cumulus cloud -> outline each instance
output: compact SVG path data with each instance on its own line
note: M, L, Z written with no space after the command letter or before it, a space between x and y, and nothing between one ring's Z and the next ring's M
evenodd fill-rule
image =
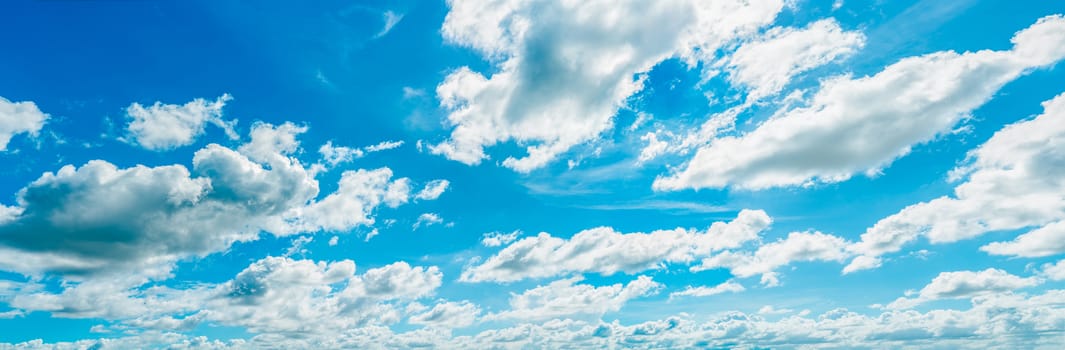
M1011 291L1022 288L1035 286L1042 283L1038 278L1024 278L1010 274L1000 269L989 268L981 271L968 271L942 272L917 293L917 297L911 298L901 297L888 305L888 309L908 309L925 302L943 299L972 298L978 296Z
M748 87L747 100L754 101L781 91L793 76L838 59L852 54L864 45L864 37L861 33L844 31L834 19L825 19L811 23L803 28L776 27L769 30L760 38L743 44L727 58L726 68L729 73L728 80L734 85Z
M19 134L28 134L31 136L36 136L50 116L41 111L34 102L30 101L14 102L0 96L0 151L6 151L8 144L13 136Z
M478 306L468 301L460 302L444 302L436 304L433 308L410 317L407 322L411 324L445 328L460 328L472 325L481 311Z
M498 313L487 315L486 319L544 320L560 317L582 315L599 317L606 313L619 311L629 300L657 293L663 286L647 276L641 276L625 285L617 284L598 287L586 284L577 284L583 278L577 277L559 280L527 290L519 294L512 294L510 300L511 309Z
M488 76L465 67L454 70L438 86L436 92L448 114L447 120L452 129L449 139L430 147L431 152L468 164L477 164L488 157L484 148L512 140L527 149L522 157L512 155L503 160L503 165L520 172L527 172L542 167L573 146L593 139L612 126L613 117L629 97L642 89L642 75L663 60L678 57L692 64L711 61L717 49L731 40L754 35L759 28L772 22L784 6L781 0L732 0L708 2L685 0L641 2L589 1L570 2L482 1L452 0L441 31L447 42L474 49L493 64L495 72Z
M863 255L848 267L849 271L879 266L879 256L900 250L902 246L922 236L934 243L952 242L978 236L985 232L1035 228L1011 241L990 243L980 249L991 254L1032 257L1053 255L1065 252L1065 246L1061 245L1062 222L1065 218L1065 202L1060 200L1065 194L1065 180L1059 175L1065 171L1065 153L1061 152L1065 137L1065 93L1043 103L1044 112L1035 118L1010 125L997 132L986 142L969 153L967 163L951 173L954 177L967 179L954 189L954 194L909 206L890 216L881 219L861 236L861 241L851 249Z
M438 179L439 180L434 180L426 184L421 191L418 192L415 196L416 199L421 200L434 200L440 197L448 188L450 183L448 180Z
M503 328L491 328L467 335L459 335L433 327L404 332L395 332L385 326L375 325L348 328L340 332L324 334L312 333L289 337L279 334L260 334L251 338L220 341L165 332L146 332L131 336L49 344L39 340L16 344L0 344L1 349L82 349L101 344L105 348L148 348L179 346L209 349L238 349L271 347L300 348L361 348L384 347L406 348L419 347L452 348L603 348L626 347L668 348L790 348L799 345L805 348L978 348L982 349L1059 348L1065 344L1059 334L1061 325L1065 320L1065 290L1048 290L1041 294L1029 295L1009 293L988 294L972 298L968 309L934 309L923 312L911 310L887 310L879 314L869 315L845 309L835 309L812 315L801 313L771 321L759 315L736 311L721 313L697 320L687 315L635 323L607 322L596 320L554 319L543 321L526 321Z
M632 273L660 267L668 263L688 263L719 250L737 247L744 243L758 238L758 233L768 227L772 220L765 212L758 210L742 210L732 222L716 222L703 231L685 229L661 230L648 233L621 233L607 227L595 228L579 232L567 240L542 233L534 237L527 237L511 244L479 265L470 267L463 271L460 280L470 282L493 281L505 282L531 278L553 277L569 273L594 272L607 275L619 272Z
M500 232L493 232L485 233L482 237L482 244L486 247L498 247L503 245L508 244L516 240L521 231L517 230L508 233Z
M731 273L738 277L747 277L761 274L762 283L771 286L777 286L779 282L775 269L795 262L808 261L842 261L850 256L846 250L848 243L842 238L819 232L792 232L787 237L777 241L759 246L754 252L743 252L725 251L702 260L700 265L692 267L692 271L697 271L715 268L728 268Z
M858 173L873 174L910 152L911 147L931 140L943 133L948 132L973 110L986 102L1002 86L1034 69L1051 65L1065 56L1065 50L1054 44L1065 40L1065 17L1050 15L1014 35L1012 49L1001 51L986 50L961 53L945 51L901 60L873 76L855 78L844 76L826 80L806 106L782 110L752 131L741 135L721 137L700 148L686 166L675 173L655 179L654 189L665 190L735 187L749 189L840 182Z
M237 139L239 135L233 130L236 120L227 121L222 118L222 107L233 98L228 94L224 94L211 103L203 98L197 98L183 105L167 104L158 101L147 107L135 102L126 108L126 115L129 121L126 127L130 141L150 150L167 150L191 144L205 132L205 128L208 123L213 124L223 129L230 139Z
M80 167L68 165L53 173L47 172L18 192L17 207L5 207L0 223L0 264L4 269L27 273L56 272L74 275L121 270L162 276L180 259L222 251L235 242L253 240L263 231L279 235L326 230L345 230L373 223L372 212L381 203L389 203L390 197L406 197L394 185L407 179L391 180L392 174L388 168L344 172L336 192L318 200L318 181L292 154L298 149L297 135L307 129L288 123L282 125L256 124L252 129L250 141L234 150L212 143L194 154L191 171L182 165L118 167L104 160L93 160Z
M735 293L742 292L746 290L741 284L733 281L728 281L712 287L704 286L692 287L694 286L688 286L683 290L671 293L670 294L669 298L684 297L703 297L726 293Z
M1050 263L1042 265L1041 274L1042 276L1051 280L1056 281L1060 281L1065 280L1065 260L1061 260L1056 263Z
M307 260L294 260L282 257L267 257L252 264L230 281L218 286L215 294L205 305L211 320L225 324L243 326L254 332L302 334L333 334L349 328L372 324L385 325L400 321L400 312L394 302L431 296L441 284L442 275L436 267L413 267L403 261L367 271L359 276L355 274L355 264L349 260L326 263Z

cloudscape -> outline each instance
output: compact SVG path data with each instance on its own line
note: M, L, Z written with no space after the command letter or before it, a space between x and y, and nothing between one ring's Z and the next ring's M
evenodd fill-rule
M1065 3L1055 1L939 0L591 0L59 1L14 0L0 4L0 201L0 349L689 349L1064 349L1065 341L1065 63Z

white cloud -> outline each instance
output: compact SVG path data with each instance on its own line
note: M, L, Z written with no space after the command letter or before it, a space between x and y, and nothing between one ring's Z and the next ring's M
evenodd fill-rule
M838 59L852 54L864 45L864 37L861 33L843 31L834 19L825 19L811 23L804 28L790 28L778 27L768 30L761 38L744 44L728 57L726 68L729 72L728 78L731 84L749 87L747 101L755 101L781 91L793 76Z
M48 114L41 112L35 103L31 101L13 102L0 96L0 151L6 151L9 142L14 135L25 133L35 137L49 118Z
M879 256L900 250L902 246L922 235L934 243L952 242L977 236L990 231L1012 230L1034 227L1030 232L1021 235L1012 241L991 243L980 248L990 254L1035 257L1060 253L1064 251L1059 239L1062 230L1061 221L1065 220L1065 202L1060 200L1065 194L1065 178L1058 175L1065 172L1065 157L1059 147L1065 140L1065 93L1043 103L1044 113L1032 119L1010 125L995 133L987 142L970 152L966 164L952 172L952 176L967 180L954 188L954 194L915 204L880 220L861 235L862 241L851 248L876 264L863 264L868 267L879 266ZM859 270L858 266L848 266L849 271Z
M486 315L485 319L544 320L559 317L585 315L599 317L606 313L619 311L629 300L657 293L663 286L647 276L641 276L625 285L619 284L597 287L586 284L576 284L582 279L578 277L559 280L527 290L519 294L512 294L510 300L511 309L498 313Z
M915 298L909 298L901 297L888 305L888 309L908 309L925 302L943 299L969 298L996 293L1012 291L1017 289L1035 286L1042 283L1038 278L1024 278L1010 274L1000 269L989 268L981 271L968 271L942 272L927 285L921 289Z
M434 200L438 198L448 189L450 182L446 180L439 179L431 181L424 186L424 188L415 195L415 198L419 200Z
M728 281L712 287L702 286L695 287L691 286L687 286L684 290L670 293L670 298L681 297L703 297L726 293L737 293L747 290L740 284L733 281Z
M400 315L396 302L431 296L441 284L442 276L436 267L412 267L403 261L367 271L360 275L355 275L355 265L350 259L330 263L274 257L267 257L250 265L232 280L217 286L213 297L205 303L210 320L224 324L247 327L251 332L312 335L316 334L331 335L350 328L374 324L391 324L399 321Z
M1056 263L1050 264L1044 264L1041 269L1041 275L1051 280L1056 281L1061 281L1065 280L1065 260L1061 260Z
M375 34L374 38L379 38L384 36L388 34L403 18L405 14L396 13L392 11L385 11L382 15L383 22L382 29L376 34Z
M794 262L809 261L841 261L850 256L845 250L849 243L841 238L819 232L792 232L787 237L777 241L759 246L755 252L740 252L726 251L709 257L702 260L700 265L692 267L692 271L697 271L715 268L728 268L732 274L738 277L747 277L761 274L762 283L771 286L779 285L778 277L774 270L779 267L788 265Z
M732 0L708 2L685 0L646 2L585 1L536 3L516 0L492 2L453 0L441 31L447 41L476 50L493 64L496 72L487 77L464 66L454 71L437 87L437 94L448 113L448 122L453 127L449 140L429 147L432 152L468 164L477 164L487 158L484 148L513 140L528 151L524 157L510 156L503 160L503 165L520 172L527 172L542 167L573 146L596 138L613 125L613 117L629 96L642 89L642 75L663 60L678 56L693 66L699 61L708 62L725 42L755 34L759 28L772 22L783 6L780 0Z
M386 141L373 145L360 148L354 148L343 146L334 146L331 140L320 147L318 152L320 153L325 164L332 167L342 163L346 163L356 159L364 157L366 154L398 148L405 142L401 141Z
M1012 50L957 53L948 51L903 59L871 77L853 78L844 76L824 81L820 91L813 96L807 106L781 111L752 131L739 136L719 137L700 149L683 169L655 180L654 189L661 190L735 187L750 189L844 181L857 173L874 174L900 157L909 153L912 146L932 140L938 135L948 132L974 109L985 103L1000 87L1035 68L1048 66L1065 56L1065 50L1054 44L1065 40L1065 17L1051 16L1014 35Z
M438 214L434 213L423 213L418 217L412 227L413 230L416 230L421 227L427 227L435 224L439 224L443 222L443 220Z
M719 250L737 247L744 243L758 238L758 233L770 225L771 219L761 210L744 210L730 223L716 222L704 231L682 229L660 230L649 233L621 233L606 227L595 228L579 232L567 240L542 233L534 237L527 237L511 244L479 265L470 267L463 271L460 280L469 282L494 281L506 282L530 278L552 277L570 273L594 272L607 275L619 272L632 273L660 267L668 263L688 263Z
M382 151L395 149L402 146L405 142L401 140L396 141L384 141L377 144L365 147L365 151L369 153Z
M1065 253L1065 221L1057 221L1035 229L1023 234L1008 242L993 242L981 247L980 250L995 255L1005 255L1025 257L1039 257L1055 255Z
M486 247L497 247L506 244L508 244L516 240L518 236L522 232L520 230L516 230L508 233L500 232L495 232L485 233L482 237L482 244Z
M462 328L473 324L481 311L479 307L474 304L466 301L460 302L445 302L439 303L432 308L424 312L412 316L406 321L410 324L423 325L434 327L451 328Z
M334 146L331 140L320 147L319 151L325 163L331 166L335 166L339 164L348 162L362 157L366 154L362 149L343 146Z
M204 133L206 124L210 123L222 128L231 139L237 139L238 136L233 129L236 120L227 121L222 118L222 107L233 98L228 94L223 94L213 102L209 102L202 98L195 99L183 105L164 104L159 102L147 107L135 102L126 108L126 115L129 121L126 127L130 140L149 150L167 150L191 144Z
M121 168L102 160L93 160L79 168L68 165L53 173L47 172L19 192L17 207L5 207L0 227L0 266L7 270L33 274L49 271L75 275L119 270L164 277L177 260L222 251L235 242L254 240L263 231L279 235L326 230L339 231L373 223L372 212L381 203L405 194L392 188L407 178L391 181L390 169L345 171L336 192L318 201L318 181L291 155L299 148L294 136L306 129L287 123L282 125L255 124L251 140L236 151L213 143L196 152L192 161L192 171L181 165Z
M329 247L330 246L334 246L338 245L339 241L339 237L337 236L332 236L328 242Z
M132 336L51 344L38 340L16 344L0 344L1 349L83 349L102 344L102 348L157 348L170 346L207 349L288 348L365 348L386 347L405 348L422 347L445 348L726 348L793 348L830 349L841 348L1056 349L1065 346L1065 340L1058 336L1065 317L1065 290L1050 290L1041 294L1029 295L1008 293L990 294L972 298L968 309L934 309L923 312L911 310L888 310L879 314L869 315L838 308L814 316L802 313L771 321L759 315L735 311L716 314L697 320L688 315L624 324L619 321L556 319L541 321L524 321L505 328L488 328L473 334L456 335L446 330L432 327L406 332L394 332L386 326L374 324L347 328L340 332L265 333L246 339L235 339L223 342L200 337L193 338L175 333L145 332ZM324 323L319 329L331 327L334 323Z

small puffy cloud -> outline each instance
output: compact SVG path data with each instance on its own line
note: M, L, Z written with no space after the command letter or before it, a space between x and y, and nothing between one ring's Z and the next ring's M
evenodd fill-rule
M599 317L608 312L616 312L632 299L657 293L663 286L647 276L641 276L625 285L619 284L597 287L586 284L577 284L582 279L578 277L559 280L527 290L519 294L512 294L510 300L511 309L503 312L487 315L485 319L544 320L553 318L582 315Z
M569 273L593 272L608 275L618 272L632 273L660 267L667 263L688 263L719 250L737 247L744 243L758 238L758 233L768 227L772 220L765 212L757 210L742 210L732 222L716 222L704 231L689 230L681 228L655 231L650 233L621 233L606 227L595 228L579 232L568 239L557 238L545 233L519 240L509 245L479 265L467 268L461 275L461 280L470 282L493 281L505 282L531 278L553 277Z
M945 243L971 238L988 232L1034 228L1011 241L990 243L980 249L990 254L1029 257L1047 256L1065 252L1061 237L1065 229L1065 203L1061 199L1065 194L1065 178L1059 175L1065 172L1065 153L1060 152L1065 141L1065 93L1043 103L1044 112L1034 118L1010 125L998 131L984 144L969 152L967 163L952 172L953 177L967 179L954 188L953 195L944 196L925 202L914 204L880 220L861 235L861 241L850 249L863 255L846 269L852 271L879 266L879 256L900 250L902 246L922 236L934 243Z
M377 144L365 147L366 152L370 153L388 150L395 149L403 145L404 141L401 140L397 141L384 141Z
M343 146L335 146L332 141L329 141L320 147L318 151L322 157L322 161L327 165L331 167L363 157L367 154L397 148L403 144L403 141L386 141L373 145L360 148L354 148Z
M1044 277L1054 281L1061 281L1065 280L1065 260L1061 260L1056 263L1052 263L1044 264L1041 269L1041 275Z
M329 247L330 246L334 246L338 245L339 241L339 237L337 236L332 236L328 242Z
M749 91L747 97L748 101L754 101L781 91L793 76L838 59L852 54L864 45L864 37L861 33L844 31L834 19L825 19L811 23L804 28L792 28L776 27L769 30L760 38L744 44L727 58L728 79L732 84L747 87Z
M447 122L452 129L449 139L429 147L431 152L468 164L477 164L488 157L484 148L513 140L526 149L525 156L510 155L501 162L504 166L520 172L528 172L544 166L574 146L594 139L613 125L613 118L629 97L642 89L644 75L660 62L672 58L684 59L691 66L714 59L714 52L728 42L740 37L754 36L760 27L770 24L783 7L781 0L732 0L712 1L672 0L649 2L584 1L538 3L515 0L487 2L457 0L448 2L450 8L441 30L445 41L476 50L494 66L489 76L466 67L454 70L437 87L436 92L447 114Z
M430 309L410 317L406 322L410 324L423 325L431 327L452 328L461 328L471 325L475 322L477 317L481 312L480 308L476 305L467 301L460 302L445 302L439 303Z
M704 286L699 286L695 287L691 286L687 286L684 290L670 293L670 298L683 297L703 297L726 293L735 293L742 292L746 290L741 284L733 281L728 281L712 287Z
M427 227L435 224L439 224L443 222L443 218L441 218L438 214L434 213L423 213L417 218L415 223L412 225L412 229L416 230L421 227Z
M6 151L8 144L13 136L19 134L28 134L35 137L49 118L48 114L42 112L33 101L13 102L0 96L0 151Z
M205 132L205 128L208 123L221 127L231 139L239 138L233 129L236 120L228 121L222 119L222 107L233 98L228 94L224 94L211 103L203 98L197 98L183 105L167 104L158 101L147 107L135 102L126 108L126 115L129 121L126 127L129 140L149 150L167 150L191 144Z
M1011 291L1018 289L1035 286L1042 283L1038 278L1024 278L1010 274L1000 269L990 268L982 271L968 271L942 272L927 285L918 292L917 297L913 298L902 297L886 306L890 309L908 309L925 302L943 299L972 298L978 296Z
M516 240L518 236L522 232L520 230L516 230L508 233L500 232L493 232L485 233L482 237L482 244L486 247L498 247L503 245L508 244Z
M817 93L802 107L781 110L754 130L741 135L716 138L698 150L689 163L674 173L656 179L653 186L657 190L671 190L733 187L751 189L841 182L859 173L874 174L909 152L914 145L930 141L938 135L949 132L973 110L986 102L1004 85L1034 69L1048 66L1065 57L1065 50L1056 49L1056 44L1065 40L1065 17L1049 15L1013 37L1014 48L1003 51L988 50L960 53L945 51L903 59L873 76L855 78L844 76L825 80Z
M438 179L439 180L434 180L426 184L421 191L418 192L415 196L416 199L421 200L434 200L440 197L448 188L450 183L448 180Z

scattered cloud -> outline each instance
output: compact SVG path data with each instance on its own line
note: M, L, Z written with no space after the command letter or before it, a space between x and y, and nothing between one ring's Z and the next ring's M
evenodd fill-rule
M954 188L954 194L911 205L879 221L862 234L861 241L851 249L863 255L847 268L852 271L879 266L880 255L901 250L904 245L923 235L934 243L953 242L978 236L985 232L1035 228L1011 241L989 243L980 249L990 254L1031 257L1052 255L1065 252L1060 242L1062 223L1065 218L1065 204L1060 199L1065 193L1065 182L1059 174L1065 169L1065 160L1060 145L1065 138L1065 93L1043 103L1044 113L1034 118L1010 125L997 132L984 144L969 152L967 163L952 172L953 177L967 180Z
M670 299L678 297L703 297L726 293L735 293L742 292L746 290L741 284L733 281L728 281L712 287L702 286L695 287L691 286L687 286L684 290L670 293Z
M1005 84L1037 68L1050 66L1065 56L1065 49L1053 44L1065 40L1065 17L1048 16L1014 35L1011 50L997 51L988 50L960 53L945 51L903 59L872 76L857 78L843 76L824 80L820 89L804 107L782 110L753 130L742 135L721 137L700 148L686 166L671 174L657 178L652 186L657 190L671 190L734 187L754 190L775 187L841 182L858 173L875 174L898 158L908 154L913 146L930 141L938 135L949 132L973 110L986 102Z
M200 136L205 132L205 127L209 123L222 128L230 139L240 138L233 128L237 120L224 120L222 109L228 101L234 99L228 94L224 94L211 103L200 97L182 105L166 104L158 101L147 107L135 102L126 108L126 116L129 121L126 127L129 141L149 150L162 151L192 144Z
M594 139L613 125L613 117L629 97L643 88L643 75L658 63L670 58L681 58L694 67L697 62L709 62L718 48L735 38L755 35L760 27L770 24L783 7L783 1L777 0L699 2L687 0L623 3L608 1L590 1L542 4L516 1L481 2L480 1L449 1L450 10L440 31L448 42L474 49L492 63L496 71L488 77L465 66L454 70L437 87L436 92L452 129L449 139L429 147L431 152L468 164L477 164L488 157L484 148L512 140L526 148L527 154L521 157L510 155L502 161L503 166L525 173L544 166L574 146Z
M50 115L42 112L35 103L31 101L13 102L0 96L0 151L6 151L9 143L14 135L23 134L27 134L32 137L36 137L46 122L50 117Z
M746 242L757 239L760 232L769 226L771 219L761 210L743 210L730 222L716 222L703 231L685 229L661 230L648 233L621 233L607 227L594 228L579 232L568 239L554 237L547 233L521 239L509 245L479 265L470 267L463 271L460 280L470 282L497 281L506 282L532 278L552 277L570 273L594 272L609 275L619 272L632 273L658 268L668 263L688 263L717 251L737 247Z
M907 309L929 301L944 299L968 298L995 293L1006 292L1041 284L1041 280L1034 278L1024 278L1013 275L999 269L990 268L982 271L970 271L942 272L927 285L918 292L916 297L912 298L901 297L886 306L890 309Z

